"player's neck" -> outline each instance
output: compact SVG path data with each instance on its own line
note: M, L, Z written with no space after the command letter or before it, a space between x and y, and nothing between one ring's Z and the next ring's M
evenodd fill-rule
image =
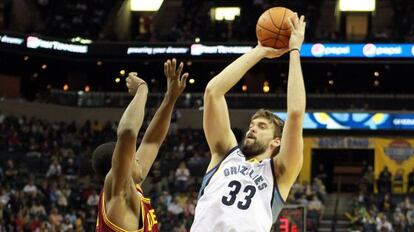
M271 157L271 153L266 151L264 153L256 155L256 156L249 157L249 161L250 159L254 159L258 161L262 161L263 160Z

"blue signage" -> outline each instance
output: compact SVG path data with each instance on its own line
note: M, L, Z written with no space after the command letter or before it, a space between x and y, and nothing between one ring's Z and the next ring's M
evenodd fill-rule
M301 52L301 56L305 57L324 58L414 58L414 44L375 44L371 43L363 44L349 44L318 43L314 44L303 44Z
M375 130L414 130L414 114L405 114L383 113L346 113L324 112L307 112L305 116L303 125L304 129L323 129L350 130L354 129ZM287 114L284 112L274 112L285 121Z

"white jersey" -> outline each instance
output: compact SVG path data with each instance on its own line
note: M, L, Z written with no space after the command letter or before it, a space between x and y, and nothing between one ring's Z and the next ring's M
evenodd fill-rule
M259 162L253 162L247 161L239 148L235 147L229 151L227 157L215 167L206 174L203 180L195 212L195 217L191 229L192 232L219 232L223 231L230 232L269 232L273 224L276 220L284 204L278 189L273 169L273 163L271 159L266 159Z

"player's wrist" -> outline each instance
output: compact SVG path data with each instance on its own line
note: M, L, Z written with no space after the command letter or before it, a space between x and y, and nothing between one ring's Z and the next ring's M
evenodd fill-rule
M142 82L138 84L135 91L135 95L139 94L137 93L144 94L148 94L148 86L146 82Z
M265 58L267 54L267 52L265 48L266 47L261 46L263 45L260 45L256 46L253 50L253 52L260 58Z
M167 103L175 103L179 96L178 94L178 96L175 94L168 92L164 94L164 101Z
M289 54L291 52L295 52L295 51L300 53L300 49L298 48L292 48L290 49L289 50Z

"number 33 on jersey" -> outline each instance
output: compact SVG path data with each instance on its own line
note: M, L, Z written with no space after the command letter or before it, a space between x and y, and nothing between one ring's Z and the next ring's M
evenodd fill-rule
M199 195L199 199L197 204L194 222L190 231L269 231L272 225L276 220L278 215L282 208L284 203L278 190L275 176L273 172L273 161L269 159L262 160L261 162L253 161L247 161L238 147L234 147L224 159L224 160L206 174L203 180Z

